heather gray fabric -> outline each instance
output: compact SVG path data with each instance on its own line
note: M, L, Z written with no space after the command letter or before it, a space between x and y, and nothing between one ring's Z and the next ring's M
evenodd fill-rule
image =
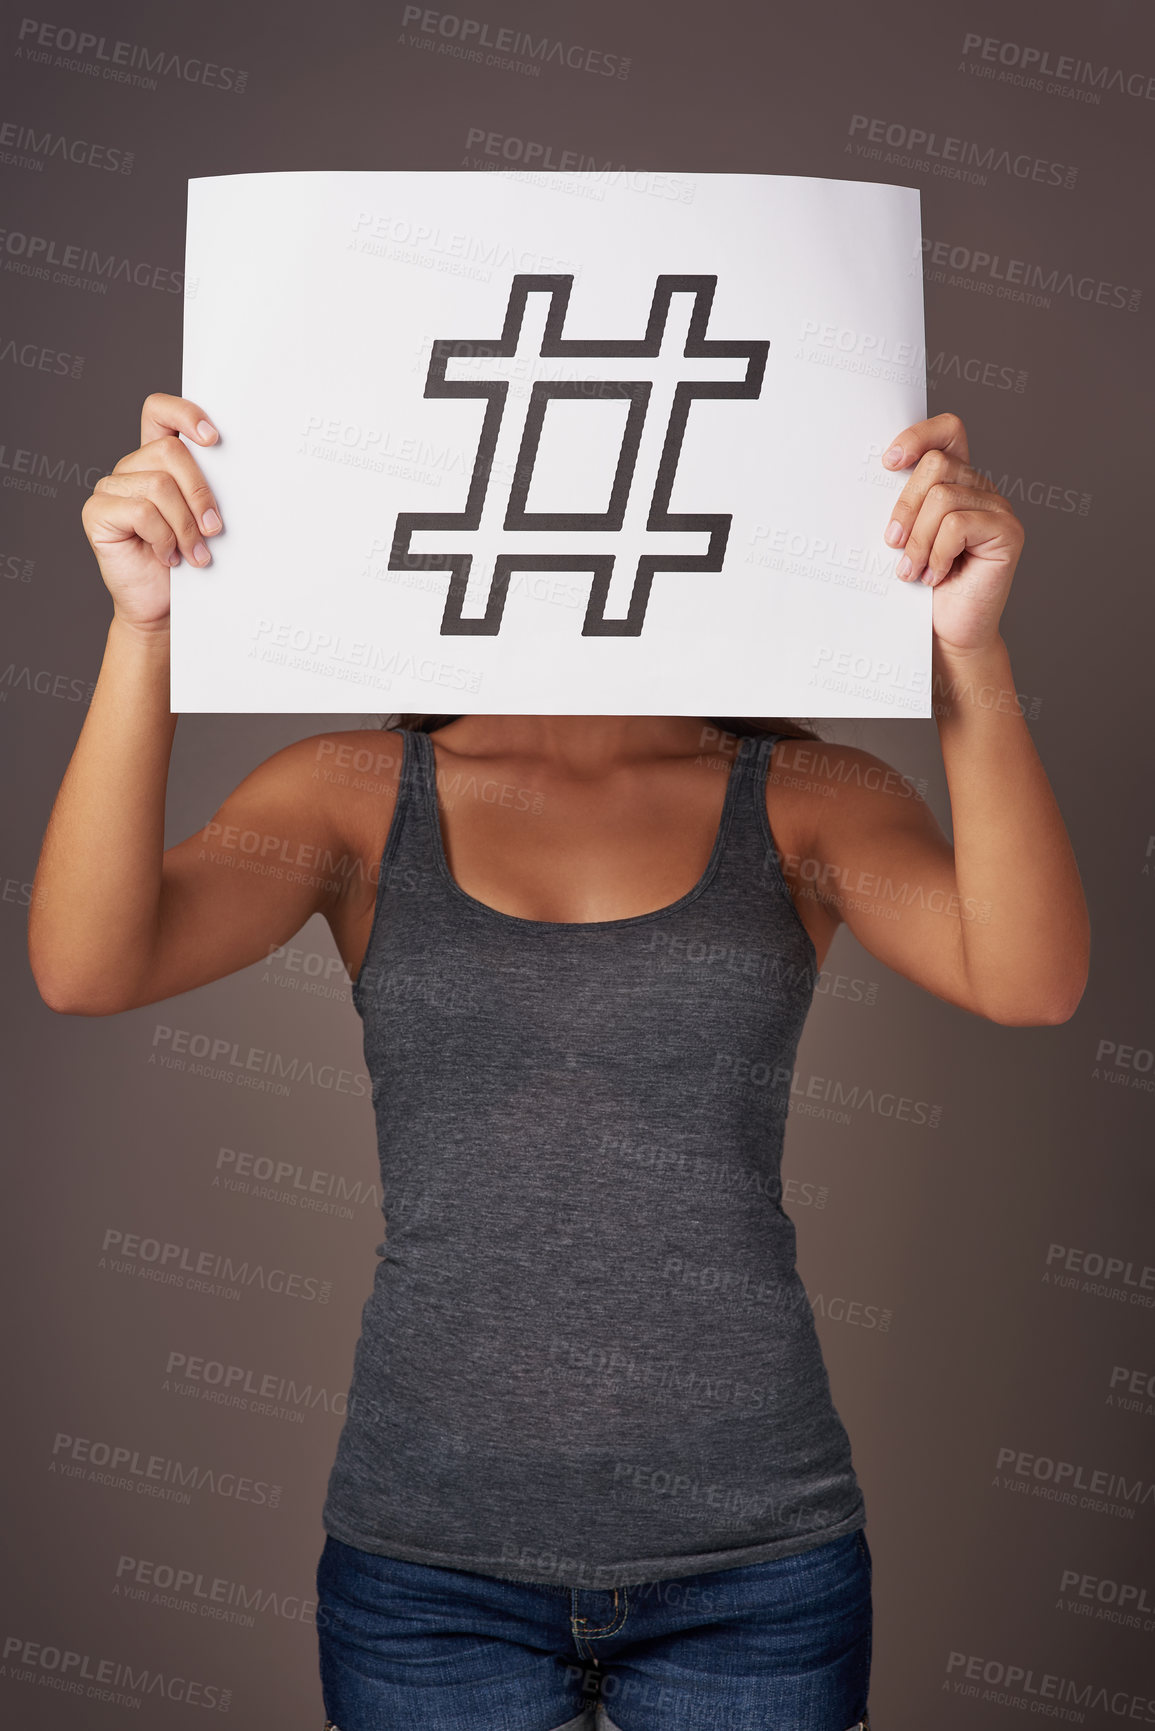
M454 883L440 838L433 745L426 733L405 733L400 791L384 850L369 946L354 991L376 1112L387 1232L363 1314L349 1402L321 1520L340 1541L407 1561L565 1587L614 1587L761 1562L839 1537L865 1523L864 1503L795 1261L795 1227L781 1205L780 1159L795 1051L815 986L815 950L788 895L766 816L765 779L772 741L744 740L728 774L719 831L703 878L673 905L631 918L574 925L524 920L484 906Z

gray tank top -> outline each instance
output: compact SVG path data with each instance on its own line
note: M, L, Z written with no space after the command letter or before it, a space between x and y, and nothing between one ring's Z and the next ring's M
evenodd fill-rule
M363 1315L347 1409L322 1515L325 1530L347 1544L403 1560L524 1581L602 1589L755 1563L830 1541L865 1524L847 1433L834 1407L810 1303L795 1266L795 1227L782 1206L781 1157L795 1053L816 982L815 952L783 880L766 812L765 781L773 740L743 739L730 767L715 846L699 882L670 906L632 917L577 924L527 920L489 908L455 884L441 841L433 745L428 734L405 732L398 799L383 851L368 949L354 988L376 1116L386 1232Z

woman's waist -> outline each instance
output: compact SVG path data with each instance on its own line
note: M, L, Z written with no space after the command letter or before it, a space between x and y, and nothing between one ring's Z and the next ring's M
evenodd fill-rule
M544 1277L512 1265L467 1277L461 1270L382 1263L364 1314L354 1377L424 1405L451 1387L497 1413L546 1403L559 1412L597 1411L633 1422L648 1403L674 1417L691 1408L703 1414L790 1412L807 1399L809 1384L824 1380L821 1350L808 1295L796 1269L736 1272L733 1280L712 1284L716 1270L674 1259L665 1277L648 1284L606 1271L569 1280Z

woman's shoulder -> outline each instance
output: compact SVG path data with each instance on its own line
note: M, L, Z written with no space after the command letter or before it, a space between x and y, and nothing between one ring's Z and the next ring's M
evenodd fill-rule
M781 841L793 852L807 858L813 853L820 826L828 829L861 815L864 808L882 801L920 801L926 787L865 747L825 739L782 736L774 741L766 781L767 808Z
M286 777L298 808L313 812L349 862L349 883L365 878L376 866L396 803L404 752L404 737L401 729L354 728L327 730L309 735L275 753L259 767L266 773Z
M351 728L340 730L329 730L304 737L297 745L303 767L307 759L311 780L321 787L334 789L338 801L368 794L379 797L397 789L404 746L403 729Z
M868 749L850 744L818 738L779 736L773 745L771 774L781 783L806 787L820 797L831 797L828 790L857 789L867 792L892 792L908 797L921 790L916 783L893 765Z

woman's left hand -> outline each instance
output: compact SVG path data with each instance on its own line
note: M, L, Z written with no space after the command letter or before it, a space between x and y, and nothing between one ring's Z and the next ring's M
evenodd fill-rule
M904 570L902 556L895 567L900 578L909 582L922 580L935 590L932 605L933 632L944 648L969 652L987 647L997 639L1000 618L1026 535L1009 502L970 463L966 430L959 416L944 412L914 424L899 433L881 460L893 472L913 466L913 472L894 507L883 537L891 547L902 550L910 565Z

